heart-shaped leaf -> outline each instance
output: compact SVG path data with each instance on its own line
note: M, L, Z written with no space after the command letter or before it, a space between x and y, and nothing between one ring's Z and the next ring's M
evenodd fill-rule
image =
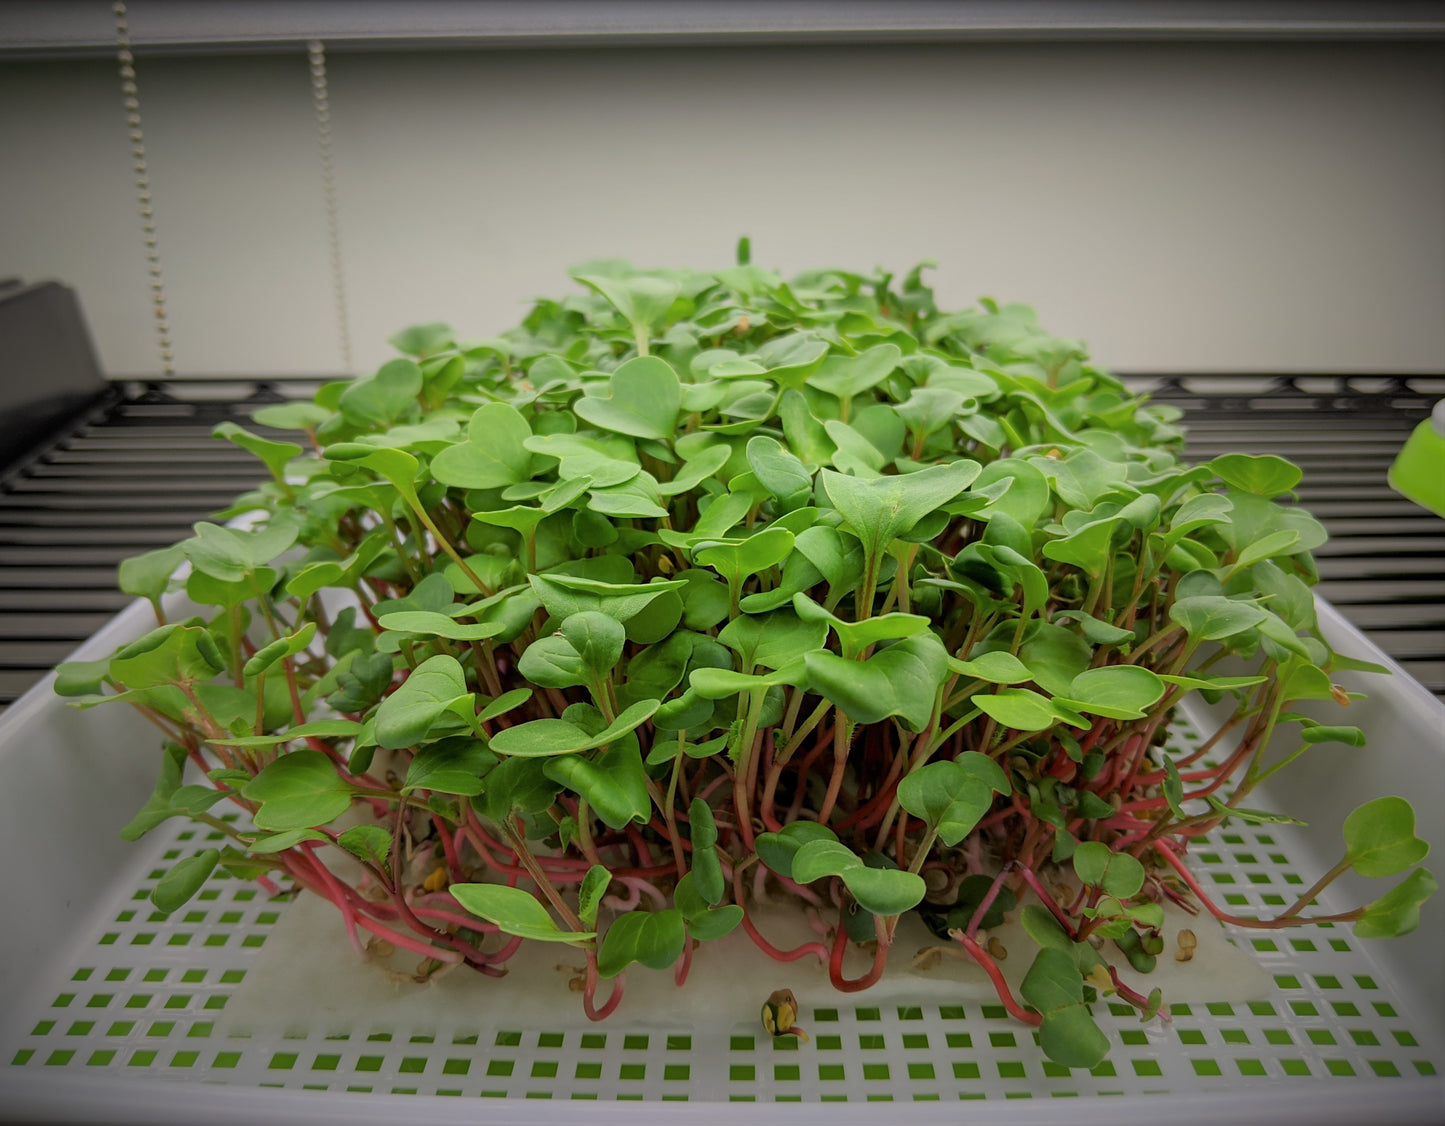
M834 703L856 723L876 723L897 714L911 730L922 731L930 721L940 690L948 674L948 654L932 632L902 640L876 653L863 662L851 661L827 652L812 652L805 656L808 687Z
M1039 731L1052 727L1061 717L1053 702L1048 698L1028 689L1006 688L992 694L978 694L970 697L970 703L1007 728L1022 731Z
M248 451L262 461L277 480L283 481L286 464L303 452L301 446L288 442L276 442L257 435L234 423L229 421L218 424L212 431L213 437L223 438Z
M712 543L702 547L695 552L696 561L715 570L732 585L740 585L745 578L781 563L792 550L794 542L792 533L782 528L769 527L743 540Z
M669 482L659 485L659 492L666 497L694 491L704 481L714 476L730 460L732 450L727 444L719 443L707 447L690 458Z
M897 791L898 802L904 809L923 820L945 845L952 847L962 841L991 807L994 793L1009 794L1012 788L1002 769L985 754L969 751L954 760L929 763L900 780Z
M1235 453L1224 455L1204 464L1232 488L1267 498L1272 498L1294 489L1303 477L1302 471L1291 463L1274 455L1254 455Z
M647 823L651 808L647 785L647 778L636 740L614 737L612 745L594 760L580 753L546 759L544 770L547 776L586 799L604 823L614 829L623 829L631 822Z
M295 633L271 642L259 649L243 666L243 674L247 677L255 677L286 657L293 656L309 646L316 633L317 627L316 622L308 622Z
M196 570L225 582L238 582L253 574L256 570L275 559L295 543L299 531L294 524L286 521L274 521L263 529L243 530L202 522L194 525L195 536L178 545Z
M259 836L249 843L246 850L253 855L266 855L280 852L307 841L328 842L329 838L324 834L313 829L299 829L269 835Z
M832 830L817 822L804 820L790 823L776 833L770 832L759 834L755 839L756 850L762 863L772 871L787 878L792 878L792 864L794 856L803 845L813 841L838 841Z
M430 658L417 667L399 687L380 704L375 717L375 735L380 746L389 750L414 746L425 738L435 722L470 698L463 670L455 658L442 654Z
M791 600L799 618L809 622L826 623L838 636L844 657L851 659L868 648L883 642L897 640L921 634L929 628L930 620L924 616L897 612L870 617L857 622L846 622L819 605L803 593L799 593Z
M153 604L157 604L167 588L171 577L186 557L182 547L178 544L123 560L118 567L118 585L123 592L149 600Z
M1078 844L1072 859L1074 870L1080 881L1088 886L1101 888L1110 895L1122 901L1131 898L1141 890L1145 876L1144 867L1137 859L1126 853L1114 853L1108 846L1099 842L1088 841Z
M647 276L618 277L593 274L573 274L574 279L594 290L609 302L634 330L645 334L661 321L679 295L679 286L674 282L663 277Z
M824 489L833 505L862 542L866 553L879 554L895 538L911 529L925 516L946 504L966 488L980 473L982 467L976 462L960 460L907 474L886 476L865 480L847 476L825 469L820 472Z
M1066 704L1076 710L1115 719L1141 719L1147 710L1162 697L1166 689L1164 682L1150 670L1135 665L1112 665L1087 670L1074 678L1066 697Z
M533 457L525 442L532 437L531 427L515 408L506 403L487 403L476 410L469 421L467 441L442 449L432 460L431 473L441 483L464 488L483 489L500 488L531 479Z
M1039 1029L1041 1046L1049 1059L1066 1067L1093 1068L1102 1061L1108 1050L1108 1040L1094 1022L1084 1002L1083 981L1075 960L1065 951L1044 947L1038 954L1020 986L1021 995L1044 1017Z
M672 965L682 953L687 933L682 913L674 908L653 913L635 911L619 916L604 935L598 953L597 963L599 975L604 978L614 977L635 962L651 969L662 970Z
M792 859L792 877L796 882L806 884L827 876L839 876L860 907L874 914L887 917L897 915L916 906L922 899L927 888L921 876L896 869L870 867L848 847L836 841L814 840L799 847Z
M482 776L498 761L482 741L466 737L456 737L426 746L419 750L410 763L402 789L403 793L419 789L456 795L473 796L482 792L483 786Z
M679 590L688 584L682 579L655 582L647 584L619 584L581 577L553 573L545 575L528 575L528 581L549 614L561 620L581 611L598 611L624 624L666 592Z
M1182 598L1173 603L1168 611L1171 620L1185 629L1191 639L1197 642L1224 639L1255 629L1264 621L1267 615L1262 609L1250 602L1245 602L1215 595L1201 595Z
M773 495L783 502L801 503L812 492L813 476L802 462L773 438L760 435L750 439L746 448L747 459L758 479Z
M1027 682L1033 680L1033 673L1017 657L1003 650L985 653L965 661L950 657L949 666L951 670L967 677L1005 685Z
M462 623L445 614L418 610L414 611L397 611L377 615L377 621L383 628L400 632L468 641L489 639L505 631L505 622L491 621L479 623Z
M262 804L253 819L258 828L277 832L316 827L330 823L350 807L353 789L342 781L330 759L315 750L300 750L279 757L242 788L244 798Z
M598 611L582 611L564 618L560 628L561 635L577 653L585 667L598 676L608 673L619 661L626 642L626 634L622 625L611 617Z
M841 399L850 399L873 387L889 376L897 367L901 358L901 352L895 344L878 344L855 356L829 355L807 381L810 386Z
M728 624L718 635L718 641L738 655L740 668L750 670L757 666L774 670L785 668L807 654L822 649L827 635L826 626L820 622L804 620L789 609L779 609L770 613L740 616Z
M186 754L183 747L173 743L167 745L161 763L161 772L151 795L143 807L119 833L122 840L135 841L170 817L182 815L183 811L173 805L172 797L180 787Z
M640 356L626 362L613 371L610 381L611 397L583 396L574 405L578 416L598 428L635 437L670 442L675 436L676 420L680 405L680 385L677 375L666 361L654 356Z
M1342 828L1347 850L1346 855L1358 873L1368 877L1385 877L1400 873L1424 860L1429 851L1429 844L1415 835L1415 813L1409 802L1399 797L1382 797L1359 806L1346 817Z
M383 426L406 413L416 405L416 397L422 389L423 379L420 367L410 359L398 359L387 362L370 378L357 380L348 385L339 397L338 406L344 418L354 425L364 427Z

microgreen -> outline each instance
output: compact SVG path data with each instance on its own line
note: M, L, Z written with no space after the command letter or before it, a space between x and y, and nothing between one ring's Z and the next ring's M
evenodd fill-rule
M1133 397L1075 342L1049 335L1023 305L940 312L921 278L822 270L789 282L748 262L712 273L642 271L608 260L578 270L584 293L538 303L518 328L467 346L444 324L419 325L392 338L403 357L304 402L261 407L254 419L296 441L225 424L216 433L261 460L268 480L246 498L247 528L201 523L184 542L122 563L120 587L152 603L158 627L105 660L61 666L56 687L80 708L126 700L168 733L153 794L121 834L133 840L171 817L190 817L231 838L228 848L181 859L157 884L155 905L172 912L197 892L213 869L319 890L369 933L496 975L518 944L483 943L489 933L574 945L587 959L582 1005L595 1018L617 1007L633 964L686 978L695 948L742 926L772 958L821 955L837 988L868 987L886 967L899 915L912 909L991 973L1004 1004L1064 1066L1094 1067L1108 1045L1088 1009L1102 991L1156 1014L1162 998L1119 977L1150 972L1162 945L1160 896L1195 901L1236 927L1350 922L1362 938L1409 932L1434 884L1408 802L1388 797L1366 802L1344 822L1342 859L1275 918L1236 917L1210 901L1186 863L1189 842L1228 819L1286 825L1295 818L1243 804L1254 787L1324 743L1362 744L1358 728L1294 711L1295 702L1347 703L1335 670L1383 671L1330 651L1318 631L1310 585L1323 529L1289 499L1301 472L1280 458L1228 454L1189 468L1172 413ZM834 948L773 949L750 919L761 893L791 897L833 908ZM1215 758L1163 751L1162 732L1190 692L1234 704L1222 722L1238 747ZM1015 995L978 933L1014 914L1039 950ZM1363 908L1316 907L1324 887L1346 872L1401 881ZM335 845L361 865L365 888L342 890L323 853ZM872 968L848 979L842 955L849 941L869 944ZM184 588L198 616L168 622L163 595ZM211 811L225 801L251 818L243 832ZM1251 666L1226 677L1211 670L1224 651ZM1062 882L1079 889L1063 906L1045 890Z

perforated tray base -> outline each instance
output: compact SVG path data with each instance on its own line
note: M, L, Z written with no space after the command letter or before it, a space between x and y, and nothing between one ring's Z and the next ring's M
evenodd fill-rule
M1303 1083L1318 1096L1320 1085L1436 1076L1443 1057L1413 1026L1399 991L1347 927L1236 934L1274 979L1273 995L1247 1004L1173 1004L1169 1021L1142 1024L1129 1006L1100 1002L1093 1011L1111 1042L1110 1056L1092 1071L1070 1070L1044 1059L1031 1031L988 1004L878 1005L864 994L807 996L800 1021L813 1040L770 1039L756 1023L712 1028L703 1012L693 1033L616 1031L578 1016L568 1027L535 1027L524 1013L475 1013L474 1023L411 1027L358 1027L341 1036L238 1038L221 1033L216 1019L251 967L287 903L236 879L215 876L196 900L168 919L154 912L146 898L155 881L175 859L218 841L221 835L174 821L151 834L111 901L98 903L91 933L73 935L73 955L37 969L34 989L0 1019L0 1059L11 1068L40 1069L60 1084L70 1072L200 1083L329 1091L520 1099L767 1101L943 1101L1228 1092ZM1285 835L1278 826L1245 826L1217 833L1193 851L1194 867L1222 902L1243 912L1277 910L1303 890ZM1177 736L1188 746L1199 737L1185 729Z

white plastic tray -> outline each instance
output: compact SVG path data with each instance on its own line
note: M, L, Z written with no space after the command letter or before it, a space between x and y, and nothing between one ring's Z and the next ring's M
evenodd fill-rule
M1254 1002L1175 1005L1170 1024L1141 1026L1132 1010L1094 1009L1113 1046L1100 1069L1070 1072L1043 1059L1029 1031L993 1006L959 1002L937 986L910 1001L815 992L803 998L802 1022L814 1041L769 1040L755 1020L689 1010L682 998L650 1028L573 1020L543 1020L515 1007L326 1030L298 1011L291 1032L235 1039L219 1019L287 908L251 885L220 879L170 920L153 915L146 897L152 882L177 856L207 844L204 830L175 820L134 846L115 835L150 792L157 768L157 734L139 717L119 707L77 712L52 695L48 678L0 716L0 826L7 862L0 870L5 917L0 962L0 1120L116 1122L551 1122L564 1113L548 1100L597 1099L586 1114L607 1121L741 1121L769 1101L768 1115L801 1122L876 1121L879 1101L910 1104L885 1112L904 1123L958 1122L966 1100L987 1100L989 1121L1097 1123L1220 1120L1326 1123L1445 1122L1445 976L1440 943L1445 910L1432 900L1416 935L1391 942L1362 943L1344 928L1242 933L1236 938L1274 978L1273 994ZM1445 708L1399 671L1394 678L1357 678L1373 696L1348 715L1371 735L1367 750L1317 748L1307 769L1278 775L1282 786L1257 801L1311 817L1308 831L1272 826L1231 827L1192 855L1215 890L1244 913L1280 905L1333 860L1343 815L1365 798L1398 791L1415 799L1422 837L1445 849ZM138 603L80 648L78 658L100 657L150 625L149 607ZM1325 629L1352 655L1390 662L1322 604ZM770 992L778 968L759 956L756 994Z

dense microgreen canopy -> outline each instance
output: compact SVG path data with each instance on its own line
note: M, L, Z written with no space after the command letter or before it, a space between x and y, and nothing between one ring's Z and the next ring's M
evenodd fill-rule
M459 962L495 974L521 940L571 943L587 958L582 1005L596 1019L616 1008L632 964L685 977L693 958L739 925L772 957L821 956L839 989L866 988L884 971L899 915L917 908L929 927L989 970L1011 1012L1038 1026L1044 1052L1066 1066L1093 1067L1107 1046L1088 1009L1102 990L1156 1013L1160 998L1124 984L1110 962L1147 975L1161 947L1162 900L1199 900L1234 925L1275 927L1328 917L1369 938L1410 931L1434 885L1409 805L1397 797L1369 801L1345 821L1343 859L1276 919L1235 918L1208 901L1186 866L1188 843L1225 820L1291 822L1240 803L1256 785L1321 743L1362 744L1359 729L1293 710L1295 701L1349 702L1331 673L1365 666L1331 652L1319 633L1310 589L1321 526L1289 501L1301 472L1279 458L1229 454L1187 467L1173 410L1148 404L1016 304L942 313L921 276L822 270L785 280L748 262L714 272L642 271L612 260L579 267L571 297L540 301L516 329L468 343L443 324L419 325L392 338L402 356L359 380L324 385L312 401L259 408L253 430L227 423L216 432L262 461L265 481L229 510L246 524L200 523L183 543L124 562L119 585L154 606L158 627L105 660L62 666L56 687L82 707L128 700L168 733L156 790L121 835L133 840L171 817L191 817L231 837L230 847L181 858L152 895L160 911L180 908L215 869L317 890L366 931L427 954L420 973ZM832 929L827 943L778 952L751 919L759 896L807 896ZM1193 693L1235 704L1215 754L1175 755L1160 738L1181 700ZM1017 915L1039 950L1015 998L979 932ZM1323 915L1310 905L1333 877L1346 872L1404 879L1366 907ZM873 968L851 980L842 971L846 943L868 943ZM189 594L198 616L167 621L166 590ZM240 830L211 809L234 802L251 820ZM1226 652L1252 668L1226 677L1211 668ZM334 845L351 868L327 866Z

